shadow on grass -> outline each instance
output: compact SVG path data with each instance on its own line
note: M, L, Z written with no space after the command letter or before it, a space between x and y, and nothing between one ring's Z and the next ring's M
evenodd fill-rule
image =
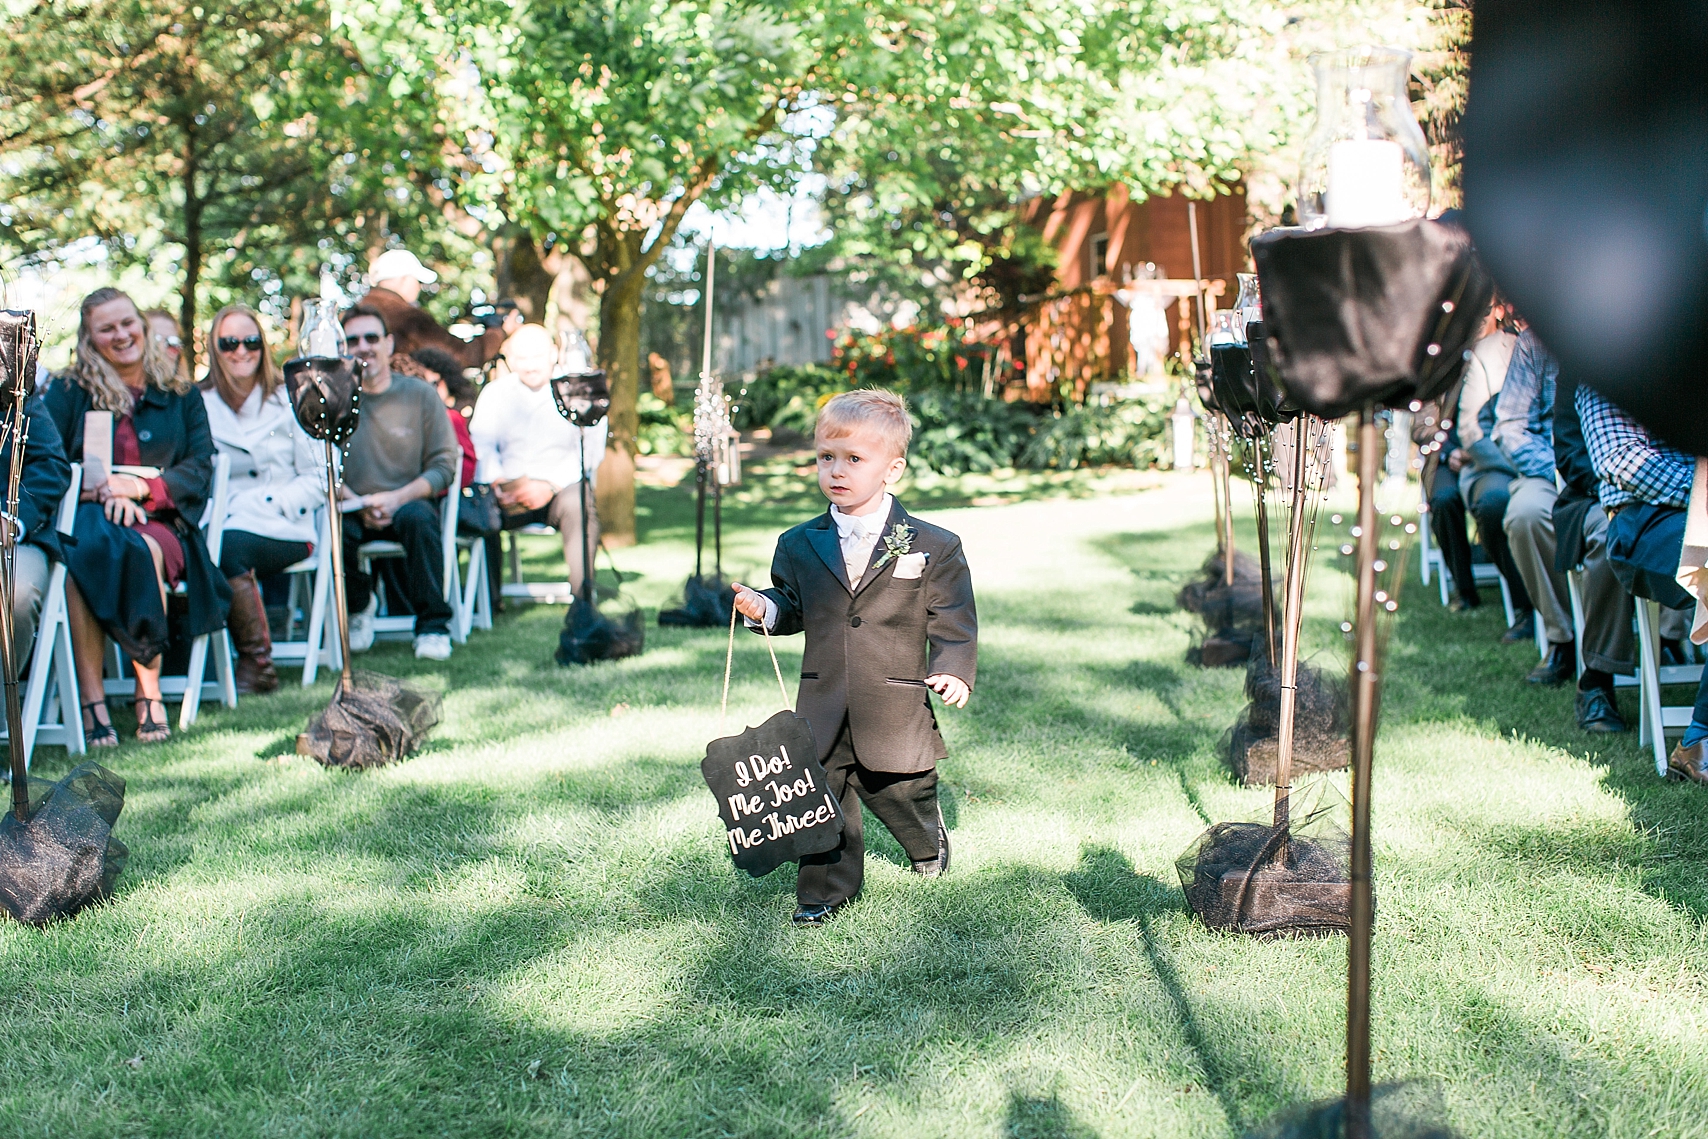
M1184 902L1178 887L1137 871L1125 855L1109 845L1083 845L1077 867L1063 875L1063 883L1088 915L1101 922L1132 922L1138 925L1148 960L1167 998L1182 1036L1197 1057L1207 1087L1216 1096L1228 1121L1238 1121L1244 1116L1240 1101L1255 1094L1270 1099L1282 1097L1288 1089L1284 1076L1259 1056L1226 1056L1203 1029L1167 945L1156 926L1159 915L1184 913Z
M1070 1109L1061 1103L1058 1096L1028 1096L1016 1091L1011 1093L1003 1134L1008 1139L1097 1139L1096 1131L1078 1120Z
M1572 690L1526 684L1523 675L1537 659L1529 643L1508 647L1497 643L1501 621L1497 610L1456 615L1427 602L1403 607L1389 650L1383 716L1419 723L1470 720L1495 736L1521 735L1604 770L1603 784L1625 802L1633 827L1648 838L1643 856L1645 890L1701 920L1708 919L1708 813L1702 788L1665 781L1655 776L1651 751L1637 739L1638 708L1635 689L1620 689L1620 709L1633 730L1623 735L1589 735L1576 727ZM1599 852L1565 855L1585 872L1594 872Z

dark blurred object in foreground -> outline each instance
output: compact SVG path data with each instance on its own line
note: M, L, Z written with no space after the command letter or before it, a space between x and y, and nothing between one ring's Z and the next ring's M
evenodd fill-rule
M90 903L108 897L128 858L128 848L110 833L124 805L125 785L123 779L95 762L78 765L30 807L28 822L21 823L11 810L0 821L0 905L16 920L36 925L74 914Z
M1463 126L1465 219L1483 260L1503 291L1561 363L1562 373L1591 385L1662 438L1695 455L1708 454L1708 152L1703 136L1708 115L1708 18L1700 5L1661 5L1630 0L1478 0L1475 13L1469 102Z

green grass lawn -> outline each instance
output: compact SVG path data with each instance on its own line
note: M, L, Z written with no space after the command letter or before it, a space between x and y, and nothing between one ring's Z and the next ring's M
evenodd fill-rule
M755 882L734 871L697 764L717 725L724 633L650 629L643 657L570 671L550 663L562 609L513 610L438 667L383 644L364 663L445 692L445 721L419 756L381 772L334 773L285 753L330 684L212 709L168 746L105 753L130 790L118 831L134 853L114 901L47 930L0 926L0 1136L1230 1136L1294 1102L1333 1094L1341 1083L1345 941L1254 942L1208 932L1185 912L1172 861L1210 821L1260 814L1269 796L1231 781L1217 747L1241 707L1241 673L1196 671L1183 662L1194 624L1171 597L1213 544L1207 479L1145 491L932 512L965 537L983 616L980 686L967 710L941 714L953 757L942 766L955 869L938 882L908 875L899 847L874 823L866 895L826 930L791 929L792 871ZM1374 1028L1377 1078L1433 1077L1464 1134L1500 1136L1708 1136L1708 792L1660 782L1633 737L1590 739L1572 725L1570 695L1523 684L1534 649L1498 645L1499 611L1450 616L1412 579L1394 630L1375 785L1378 916ZM693 562L688 488L643 491L644 545L616 553L643 605L666 604ZM725 565L744 575L767 565L776 530L817 506L775 471L732 501ZM1316 567L1305 641L1321 660L1344 660L1345 562L1326 550ZM776 709L776 688L761 640L738 639L732 713L752 724ZM959 485L921 491L927 501L984 500L1003 488ZM1089 476L1025 489L1070 494L1101 489ZM530 546L531 570L551 573L550 540ZM63 752L43 751L39 774L66 771Z

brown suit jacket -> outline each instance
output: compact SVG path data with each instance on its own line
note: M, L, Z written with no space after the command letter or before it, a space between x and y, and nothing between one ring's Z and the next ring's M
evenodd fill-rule
M480 367L500 354L506 336L500 328L489 329L473 341L464 341L443 328L428 312L386 288L376 287L369 290L360 303L373 307L381 313L394 340L394 354L405 356L423 347L433 347L446 351L466 367Z
M778 541L772 571L774 588L762 591L777 604L776 635L806 634L797 709L811 723L821 762L827 758L846 717L860 765L879 772L908 773L928 771L947 755L924 680L937 673L953 674L971 686L976 680L977 622L970 572L957 535L913 517L896 501L882 531L887 536L898 523L912 530L910 552L930 554L921 578L896 580L894 558L876 571L868 566L856 590L849 585L837 531L828 511L784 533ZM875 563L886 547L881 539L872 552Z

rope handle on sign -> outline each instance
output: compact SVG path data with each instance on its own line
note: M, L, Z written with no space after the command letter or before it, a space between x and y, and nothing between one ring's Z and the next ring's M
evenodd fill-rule
M732 610L726 652L726 666L724 675L722 699L720 711L720 735L723 733L727 716L727 707L733 660L733 649L738 612L732 604ZM784 709L792 711L785 683L783 679L768 627L760 625L779 687Z

